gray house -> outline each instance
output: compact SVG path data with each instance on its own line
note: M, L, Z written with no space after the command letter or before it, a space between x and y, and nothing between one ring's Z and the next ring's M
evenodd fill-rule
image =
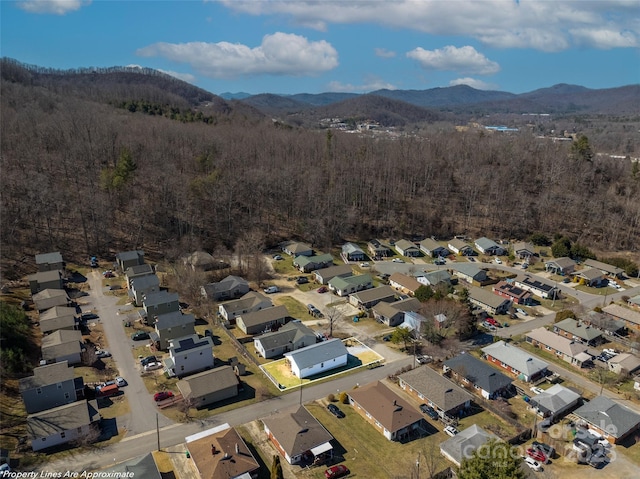
M383 285L378 287L354 293L349 297L350 304L363 310L366 310L374 306L382 301L390 303L395 300L395 293L394 289L387 285Z
M480 284L488 279L486 271L473 264L468 264L462 263L460 264L456 264L454 272L454 275L467 282L473 284Z
M445 257L450 255L450 251L444 247L439 244L438 242L431 238L426 238L420 242L420 250L426 255L434 258L441 257Z
M244 295L250 291L250 288L248 282L242 278L233 275L229 275L220 282L207 284L201 287L201 292L202 296L210 300L219 301L238 298Z
M166 291L157 291L159 292L149 293L143 297L143 303L145 322L150 325L153 325L157 316L172 312L179 311L179 295L176 293L169 293Z
M576 407L577 407L580 399L580 395L572 390L557 384L541 393L531 397L529 403L530 408L537 414L543 417L550 417L556 420L559 419Z
M39 314L39 321L40 329L44 335L45 334L61 329L71 330L76 329L77 325L76 310L74 308L63 306L56 306L44 311Z
M287 352L299 349L316 343L316 333L299 321L295 320L281 327L278 331L264 334L254 338L254 346L258 354L267 359L279 356Z
M507 313L511 305L510 299L505 298L483 289L475 287L470 287L468 298L471 303L478 306L490 314L503 314Z
M560 275L569 275L573 273L577 265L575 261L568 257L560 257L562 258L557 258L545 262L545 271Z
M373 282L371 277L368 273L364 275L359 275L343 277L335 277L330 280L328 284L330 290L334 292L339 296L343 297L361 290L368 289L373 287Z
M32 299L35 305L35 308L39 311L52 308L56 306L66 306L71 302L66 292L62 289L46 289L33 295Z
M406 257L416 257L420 256L420 249L412 242L403 238L395 243L395 248L398 253Z
M349 264L345 265L332 266L324 269L318 270L314 272L315 277L315 281L320 284L327 285L333 278L340 277L345 277L353 275L353 269Z
M125 270L125 275L127 280L127 284L130 285L131 281L137 278L149 275L156 275L153 268L150 264L146 264L137 265L129 267Z
M443 269L434 271L416 274L416 280L421 284L434 287L440 284L450 285L452 282L452 277L450 273L446 270Z
M134 278L129 281L129 298L130 296L136 306L142 306L144 297L153 293L158 293L160 290L160 284L159 279L155 274L151 274Z
M31 441L32 450L36 451L71 442L89 434L94 424L101 419L96 400L88 401L84 400L75 402L43 411L38 413L32 414L27 417L27 433Z
M347 243L342 246L342 256L345 262L354 261L363 261L367 259L367 257L363 250L357 245L353 243Z
M64 270L66 265L60 252L53 252L49 253L39 254L35 255L35 260L38 271L42 272L49 271Z
M189 376L178 381L176 385L183 397L189 400L194 407L201 408L223 400L237 396L239 381L231 365L220 367Z
M573 412L579 419L578 424L583 424L596 431L610 442L614 444L618 444L640 428L640 415L625 406L622 405L605 396L598 396Z
M164 350L168 350L170 340L195 334L195 319L193 315L189 314L183 314L180 310L158 315L154 326L159 344L159 349Z
M247 334L254 335L269 330L277 324L284 325L289 314L286 306L282 305L264 309L259 311L241 315L236 318L236 324L240 330Z
M116 255L116 262L120 270L124 272L130 267L144 264L144 252L140 250L136 250L132 251L122 252Z
M493 367L469 354L464 353L448 360L443 363L443 372L453 378L461 384L473 388L474 391L486 399L493 399L507 393L512 386L512 379L498 371Z
M64 289L63 274L62 270L50 270L48 271L38 272L27 277L28 278L31 294L35 294L46 289Z
M368 242L367 246L370 256L375 259L378 259L390 256L393 254L391 248L380 240L376 239L372 239L372 240Z
M473 452L492 439L500 439L493 434L486 431L478 425L474 424L469 427L461 431L456 435L444 442L440 444L440 450L442 455L459 467L464 459L472 457Z
M490 239L485 237L481 237L475 241L476 249L482 253L488 255L495 255L500 256L506 253L505 249L499 245L494 241Z
M526 242L516 242L513 246L513 251L516 256L520 259L524 259L528 260L535 255L535 250L534 246L530 243Z
M292 264L302 272L310 272L319 269L328 267L333 265L333 256L327 253L327 254L318 255L310 256L296 256Z
M240 315L258 311L273 306L272 301L259 292L250 291L237 300L233 300L220 304L218 308L220 315L226 320L235 322L236 317Z
M32 376L20 379L19 385L20 391L27 413L31 414L74 402L83 397L84 391L83 377L74 378L74 368L69 366L67 361L60 362L35 368Z
M419 300L415 298L407 298L407 299L390 303L384 302L380 302L373 307L374 318L379 322L391 326L397 326L403 323L405 312L417 311L421 308L421 304Z
M82 336L80 331L58 330L42 338L41 351L43 360L48 363L68 361L69 364L77 364L81 362L81 353L83 349L82 344Z
M282 251L294 257L301 256L313 256L313 250L311 246L305 243L295 242L290 242L282 245Z

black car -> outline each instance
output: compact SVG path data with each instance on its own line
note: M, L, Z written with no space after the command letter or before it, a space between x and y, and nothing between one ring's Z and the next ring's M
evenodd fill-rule
M99 317L97 314L93 313L82 313L81 318L83 321L94 319L98 319Z
M553 447L547 444L536 441L535 440L532 444L532 449L542 452L547 458L552 458L554 454L555 450Z
M147 340L150 338L149 333L148 333L144 331L139 331L137 332L132 334L131 339L135 341L143 340Z
M598 449L591 455L587 462L591 466L597 469L603 468L608 459L606 453L603 449Z
M426 404L421 404L420 406L420 410L425 414L426 414L431 418L435 420L439 420L439 416L437 412L431 407Z
M301 276L297 278L296 282L298 285L303 284L305 284L309 282L308 278L304 276Z
M345 415L337 406L333 404L329 404L327 407L328 410L334 415L338 418L343 418L346 416Z
M140 360L142 366L146 366L148 363L153 362L157 362L157 360L155 356L148 356Z

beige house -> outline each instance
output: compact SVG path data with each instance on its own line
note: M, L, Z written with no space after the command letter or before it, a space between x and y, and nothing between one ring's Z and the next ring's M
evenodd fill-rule
M239 381L232 367L230 366L223 366L186 377L177 382L177 387L184 398L190 402L193 407L200 408L237 396Z

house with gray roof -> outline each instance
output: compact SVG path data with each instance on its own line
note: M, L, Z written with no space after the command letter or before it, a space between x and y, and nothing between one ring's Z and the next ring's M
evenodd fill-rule
M399 382L399 386L420 401L426 403L437 411L440 416L456 417L463 411L470 407L473 396L468 392L434 370L427 366L421 366L398 376Z
M42 359L48 363L68 361L71 365L80 363L83 349L82 335L80 331L74 330L57 330L42 338L41 349Z
M369 274L362 275L355 275L343 277L335 276L328 283L328 288L339 296L343 297L353 293L373 287L373 280Z
M287 359L293 375L302 379L326 372L347 365L348 351L340 339L333 338L297 350L284 353L285 358Z
M447 246L449 250L455 254L465 256L474 255L478 254L465 242L457 238L454 238L448 242Z
M351 265L346 264L344 265L330 266L330 267L318 270L314 272L315 277L315 281L320 284L324 285L328 284L331 279L338 277L344 278L353 275L353 270Z
M129 280L129 288L128 293L130 298L132 299L135 306L142 306L144 297L149 294L160 292L160 282L158 277L154 274L147 274L149 275L139 276Z
M349 298L350 304L362 310L367 310L380 302L387 302L389 303L394 301L396 292L389 286L384 285L378 287L366 290L351 294Z
M514 281L515 285L535 295L544 299L549 299L555 296L559 296L557 287L554 283L545 281L537 277L535 278L529 275L525 275L524 277L518 278Z
M287 308L283 305L279 305L240 315L236 317L236 324L238 328L246 334L253 335L269 331L277 325L284 325L289 315Z
M607 361L608 367L609 365L609 370L617 374L621 374L624 372L632 374L636 372L640 369L640 358L631 353L620 353L615 356Z
M603 341L602 331L597 328L584 323L583 321L572 318L568 318L557 323L553 324L553 331L557 334L569 339L581 342L591 346L596 346Z
M545 262L545 270L552 273L562 275L569 275L573 273L577 265L575 261L568 257L562 257L560 258L556 258Z
M507 298L494 294L492 292L476 287L472 286L469 290L468 298L471 303L478 306L490 314L506 314L511 306L511 300Z
M166 370L172 371L175 376L182 377L214 367L213 342L211 338L206 336L201 338L196 334L191 335L170 340L169 347L169 358L164 360Z
M51 253L35 254L35 260L36 266L39 272L51 271L64 270L66 266L62 256L60 252L49 252Z
M235 323L235 319L240 315L258 311L263 309L272 307L273 305L272 301L261 293L260 292L250 291L237 300L228 301L219 305L218 310L221 316L226 320Z
M390 247L385 243L378 239L373 239L368 242L367 246L370 256L375 259L379 259L391 256L393 253Z
M201 287L201 292L202 296L210 300L216 301L220 301L239 298L249 292L250 288L247 281L240 277L229 275L221 281L207 284Z
M311 246L305 243L297 242L287 242L282 247L282 251L289 255L294 257L299 256L313 256L313 250Z
M101 419L96 400L87 401L83 400L49 409L27 416L27 434L31 441L32 450L36 451L71 442L89 434L94 424Z
M138 477L148 479L162 479L162 476L154 459L152 453L146 454L105 469L101 469L100 472L105 477L123 478L127 477L134 478Z
M367 259L367 257L363 250L356 244L352 243L347 243L342 246L342 251L341 256L345 262L356 261L363 261Z
M184 398L188 400L194 407L199 408L205 407L217 402L237 396L239 383L237 376L231 366L225 365L183 378L177 382L176 386Z
M488 279L486 271L473 264L469 263L461 263L455 265L455 269L453 270L453 274L463 280L469 283L479 285Z
M27 413L31 414L74 402L84 397L84 382L82 377L75 378L75 369L69 366L67 360L34 368L33 375L19 380L19 388Z
M582 367L583 363L592 360L592 357L587 353L588 345L556 334L542 327L533 330L527 333L525 338L527 342L556 356L562 359L566 362L577 367Z
M535 248L533 244L526 242L517 242L513 244L513 249L514 255L520 259L528 260L535 255Z
M631 328L635 330L640 330L640 312L635 311L616 304L610 304L605 307L601 310L612 319L624 321L626 327Z
M410 241L405 239L400 239L402 240L397 241L394 246L397 252L401 255L407 257L416 257L420 256L420 250L414 243Z
M492 439L499 440L499 438L493 434L486 431L478 425L474 424L469 427L461 431L456 435L445 441L440 444L440 450L442 455L459 467L464 459L472 458L473 452Z
M63 270L50 270L48 271L38 272L28 276L28 280L31 294L35 294L46 289L64 289Z
M638 309L640 309L640 294L629 298L628 303L629 306Z
M308 327L298 320L294 320L281 327L278 331L264 334L254 338L254 346L257 353L264 358L267 359L279 356L287 352L297 350L310 345L316 344L316 333Z
M605 263L591 259L588 259L583 262L585 267L593 268L599 270L602 274L616 278L622 278L625 271L618 267Z
M36 310L40 311L52 308L58 306L68 306L70 300L65 290L61 289L45 289L33 295L32 298Z
M384 302L380 302L373 307L373 313L376 320L381 323L391 326L397 326L403 323L405 312L414 311L414 312L420 310L421 304L419 300L415 298L408 298L406 299L390 303Z
M640 426L640 414L639 414L609 398L601 395L586 403L582 406L573 412L579 419L577 424L584 424L591 430L596 431L599 435L603 436L610 442L614 444L618 444L626 438L637 431Z
M577 407L581 398L580 394L559 384L556 384L539 394L530 397L529 406L535 413L545 418L550 418L555 421L561 418L572 410Z
M443 363L443 372L451 377L466 387L470 387L484 398L490 400L494 399L500 396L507 395L512 387L512 379L502 373L495 368L471 355L472 354L463 353L448 360Z
M446 269L441 269L441 270L419 273L415 275L416 280L420 283L427 286L435 287L441 284L448 285L452 284L452 277L450 273Z
M601 331L606 335L617 334L624 334L624 330L626 329L626 323L621 320L613 318L606 314L593 311L589 311L581 318L584 325L594 328Z
M141 265L145 263L144 256L144 251L140 250L132 250L134 251L121 252L116 255L116 262L121 272L125 272L127 268L132 267L137 265Z
M328 253L326 254L310 256L298 256L293 260L293 264L296 268L302 272L306 273L331 266L333 263L333 256Z
M431 238L426 238L420 242L420 250L426 255L434 258L441 257L445 257L450 255L450 251Z
M548 366L547 363L532 356L527 352L517 347L507 343L501 340L481 349L489 362L515 375L521 380L525 382L529 382L534 381L546 374Z
M136 265L129 267L125 271L125 275L128 285L130 285L131 281L136 278L149 275L155 275L154 269L152 265L144 263L145 264Z
M331 442L334 438L310 412L303 405L296 405L270 415L261 420L268 438L289 464L298 464L304 461L309 454L311 463L318 457L332 454L333 449Z
M499 245L494 241L490 239L485 237L480 237L475 242L475 246L477 250L484 254L492 256L500 256L506 253L505 249Z
M419 433L424 430L424 418L418 410L380 381L376 381L366 385L350 390L348 394L350 403L357 412L389 441L399 441L408 438L413 434Z
M142 299L144 313L145 323L152 326L155 323L157 316L171 312L178 311L180 310L178 293L170 293L164 290L159 291L146 294Z
M76 309L71 307L61 306L56 306L39 313L39 326L42 333L45 334L61 329L72 330L76 329L78 321L76 315Z
M592 287L598 287L602 285L608 284L608 280L604 276L602 272L598 269L592 268L587 268L579 271L575 273L575 276L583 280L586 285Z
M196 334L195 327L195 317L190 314L184 314L180 311L173 311L171 312L158 315L154 325L156 338L151 338L158 343L158 349L163 350L168 350L171 340Z

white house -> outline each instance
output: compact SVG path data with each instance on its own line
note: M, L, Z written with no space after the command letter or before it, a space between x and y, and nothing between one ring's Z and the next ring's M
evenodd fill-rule
M173 370L176 376L180 377L185 376L214 367L213 343L210 337L199 338L197 334L170 340L169 349L170 357L165 360L165 365L167 370Z
M283 354L289 363L293 375L301 379L347 365L348 351L340 339L335 338Z
M218 308L220 315L225 319L229 321L235 320L238 316L274 306L270 299L258 292L250 291L240 298L220 304Z

